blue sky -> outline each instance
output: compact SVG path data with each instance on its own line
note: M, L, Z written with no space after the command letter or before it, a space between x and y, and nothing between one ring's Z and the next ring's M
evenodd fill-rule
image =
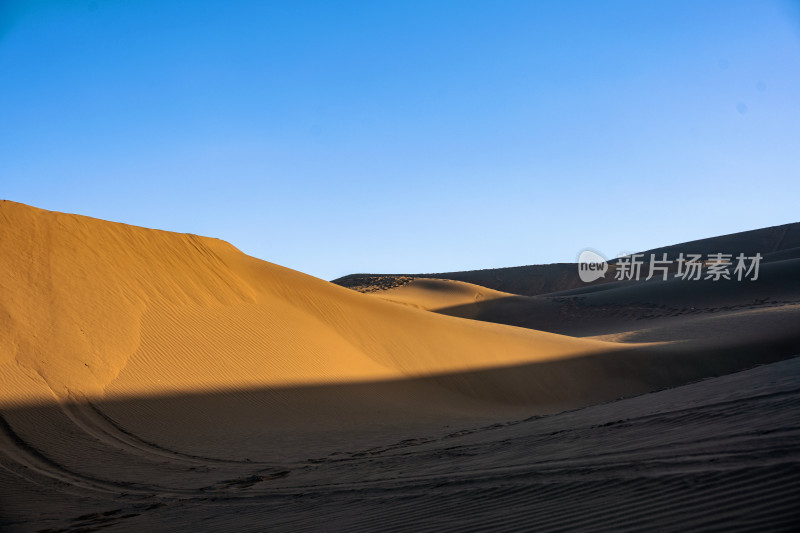
M797 2L678 1L648 2L425 1L314 2L122 0L0 0L0 197L40 207L150 227L224 238L248 254L327 279L354 272L431 272L571 261L587 246L608 255L800 220L800 7Z

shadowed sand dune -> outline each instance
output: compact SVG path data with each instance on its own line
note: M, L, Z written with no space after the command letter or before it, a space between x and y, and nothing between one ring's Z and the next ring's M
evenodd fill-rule
M428 278L461 281L508 293L531 296L546 294L573 289L586 289L586 284L580 280L576 263L555 263L549 264L487 269L471 271L424 274L351 274L332 281L334 283L364 292L392 288L416 278ZM665 253L674 260L679 253L690 254L727 253L735 256L742 252L749 257L759 252L764 258L764 263L784 259L800 259L800 223L788 224L704 239L642 251L644 261L649 261L650 255L655 253L657 260ZM592 286L599 286L613 281L613 275L593 281ZM617 261L611 260L612 265Z
M577 530L624 531L659 530L794 531L800 518L796 503L800 481L800 357L676 388L547 416L524 416L488 419L450 417L437 423L420 402L410 397L406 418L383 419L380 398L416 390L424 397L431 384L422 379L409 384L370 383L224 393L159 396L67 406L46 405L4 410L0 426L0 487L3 531L141 531L164 530L201 531L373 531L377 530L550 531ZM183 428L179 434L163 430L175 423ZM338 409L353 416L329 418ZM272 409L240 409L257 403ZM320 411L321 402L334 402Z
M777 528L789 522L788 493L797 488L797 452L784 444L797 430L784 424L797 409L797 360L776 363L798 353L793 305L748 308L745 301L764 297L760 292L715 296L733 317L707 327L720 333L705 337L696 322L679 325L650 321L649 327L632 328L623 311L589 331L584 324L611 304L627 310L642 298L637 288L613 287L592 293L528 299L464 283L419 279L393 289L365 295L246 255L217 239L146 229L42 210L3 200L0 211L0 523L2 530L216 530L422 528L441 529L447 515L458 530L494 523L498 529L558 529L558 516L590 524L612 508L593 498L605 483L615 499L651 493L663 503L641 508L622 525L656 521L675 507L682 480L693 480L695 494L705 497L718 485L730 484L729 498L735 502L748 475L755 475L757 511L771 512ZM556 324L561 312L591 308L587 315L563 319L561 327L507 325L482 315L509 301ZM694 417L719 424L710 435L699 422L690 442L654 441L653 430L675 428ZM668 391L629 399L614 409L597 404L768 364L760 370L692 385L685 397ZM786 285L782 268L793 271L793 259L784 257L765 278L765 287L788 287L782 298L795 298L794 285ZM759 457L739 464L720 451L720 468L702 466L709 448L716 445ZM743 406L775 417L781 432L766 438L765 420L751 420ZM571 492L588 497L586 505L569 517L563 496ZM615 444L607 433L621 415L635 420ZM560 446L596 438L598 460L580 445L568 457ZM632 460L658 465L653 478L620 459L628 453ZM748 323L757 323L762 335L730 333ZM696 503L689 524L704 519ZM460 505L474 506L474 517L465 517ZM750 375L758 386L739 391ZM503 518L511 507L521 509L514 518Z
M373 290L368 293L385 300L443 314L582 337L606 335L681 324L694 325L739 321L739 327L729 327L726 336L733 344L748 337L771 341L799 337L800 329L794 326L800 322L800 259L786 259L762 265L759 279L754 282L725 281L684 281L679 279L608 283L538 296L526 296L504 293L458 281L421 278L410 279L403 285L383 290ZM658 340L667 341L685 340L685 336L676 330L672 336ZM655 339L645 339L639 334L640 342L649 342ZM619 335L613 340L623 340Z

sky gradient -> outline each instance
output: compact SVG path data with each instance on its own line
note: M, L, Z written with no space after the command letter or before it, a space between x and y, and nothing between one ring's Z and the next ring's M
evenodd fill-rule
M800 220L800 8L797 2L676 1L666 2L430 2L92 1L0 0L0 198L137 225L224 238L248 254L326 279L354 272L417 273L574 261L582 248L591 247L609 255Z

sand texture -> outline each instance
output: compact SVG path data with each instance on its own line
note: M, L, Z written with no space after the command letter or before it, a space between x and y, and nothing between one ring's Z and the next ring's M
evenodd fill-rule
M790 530L800 522L800 358L800 263L797 224L691 243L692 247L770 248L758 282L606 282L588 288L573 284L564 265L545 265L519 273L516 282L478 283L487 276L374 276L353 290L248 256L221 240L130 226L1 201L0 216L0 531L184 531L573 530Z

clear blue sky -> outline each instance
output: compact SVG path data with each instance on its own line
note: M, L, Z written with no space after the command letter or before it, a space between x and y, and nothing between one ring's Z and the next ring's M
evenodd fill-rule
M570 261L586 246L610 254L800 220L800 7L797 2L743 1L586 2L490 1L319 2L120 0L0 0L0 197L40 207L150 227L224 238L251 255L327 279L354 272L430 272Z

